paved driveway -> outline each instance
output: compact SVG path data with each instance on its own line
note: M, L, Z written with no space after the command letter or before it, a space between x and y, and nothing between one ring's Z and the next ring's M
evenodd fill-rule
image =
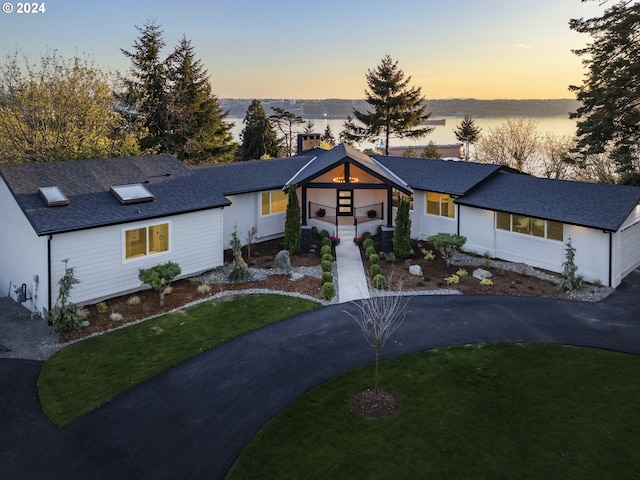
M55 428L42 413L38 402L35 383L41 363L36 361L0 360L0 453L3 478L109 478L147 478L152 479L201 478L214 479L223 478L242 448L266 421L301 394L329 379L372 361L372 350L364 340L357 326L341 310L355 308L349 304L320 308L248 334L206 352L126 392L107 405L63 429ZM640 354L640 274L637 270L605 301L595 304L528 297L487 296L440 296L411 298L409 316L382 352L385 358L444 346L487 342L534 342L596 347Z

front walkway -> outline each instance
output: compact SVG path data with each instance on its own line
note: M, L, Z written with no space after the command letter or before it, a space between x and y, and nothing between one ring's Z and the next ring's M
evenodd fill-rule
M356 230L352 227L339 226L339 232L341 241L335 248L337 268L337 281L338 299L340 303L344 303L369 297L369 289L360 253L360 249L358 245L353 242Z

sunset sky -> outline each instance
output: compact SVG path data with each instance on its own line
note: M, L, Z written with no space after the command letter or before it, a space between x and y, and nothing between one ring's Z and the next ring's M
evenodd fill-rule
M119 49L130 50L138 34L136 27L153 18L164 29L165 57L184 34L192 40L196 53L209 71L214 93L221 98L363 98L366 86L365 75L368 68L375 68L385 54L389 54L428 98L472 97L482 99L507 98L573 98L568 85L582 83L584 71L579 58L570 51L584 46L590 38L571 31L568 24L570 18L599 16L605 8L596 1L583 3L578 0L324 0L313 2L286 0L106 0L95 2L76 0L49 0L44 2L45 12L36 14L16 14L17 2L11 1L12 13L0 13L0 52L3 56L19 49L34 61L46 50L57 50L62 57L89 56L99 67L126 72L130 64Z

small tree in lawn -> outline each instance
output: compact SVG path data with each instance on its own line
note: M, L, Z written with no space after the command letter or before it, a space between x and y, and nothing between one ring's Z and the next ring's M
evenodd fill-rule
M410 204L408 200L400 197L395 220L395 227L392 238L394 253L397 258L408 258L413 254L413 250L411 246L411 240L410 236L411 232L411 221L409 213Z
M576 249L572 246L570 236L565 246L565 262L563 262L563 271L560 283L558 285L558 289L567 291L578 290L583 287L583 280L581 276L576 274L578 268L575 264L575 255Z
M68 300L74 285L81 283L75 276L75 268L67 266L69 259L64 259L63 262L65 265L65 272L58 282L59 291L54 308L50 311L50 318L56 332L66 331L70 331L80 327L83 323L82 317L78 314L78 306Z
M154 289L159 293L160 300L160 306L164 306L164 301L166 289L168 288L175 277L181 274L181 268L177 263L171 262L167 262L150 268L139 270L139 278L144 284L148 285Z
M427 237L426 241L432 245L440 252L444 259L447 266L450 266L453 257L456 251L458 251L463 247L466 242L466 237L455 234L443 233L438 233L438 234Z
M237 281L246 280L251 276L247 265L242 256L242 245L237 233L237 226L234 226L234 230L231 237L230 244L233 254L233 258L231 266L231 271L228 278L233 281Z
M385 343L401 325L406 317L408 298L401 295L395 295L381 294L369 285L369 297L357 302L352 302L357 308L356 314L347 311L343 311L354 320L360 328L366 340L374 349L375 354L374 375L374 398L370 399L375 403L385 393L379 389L379 362L381 350Z
M284 247L291 255L298 253L300 250L301 232L301 211L297 193L296 185L289 185L288 200L285 220Z

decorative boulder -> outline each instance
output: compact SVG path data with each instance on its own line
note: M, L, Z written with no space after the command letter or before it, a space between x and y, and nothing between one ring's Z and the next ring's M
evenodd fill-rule
M304 275L303 273L295 272L293 273L291 273L290 278L291 281L297 281L302 279L303 277L304 279Z
M411 265L409 268L409 273L412 275L417 276L421 276L424 274L420 265Z
M473 272L472 276L477 279L481 280L492 277L492 274L488 271L480 268L476 268Z

